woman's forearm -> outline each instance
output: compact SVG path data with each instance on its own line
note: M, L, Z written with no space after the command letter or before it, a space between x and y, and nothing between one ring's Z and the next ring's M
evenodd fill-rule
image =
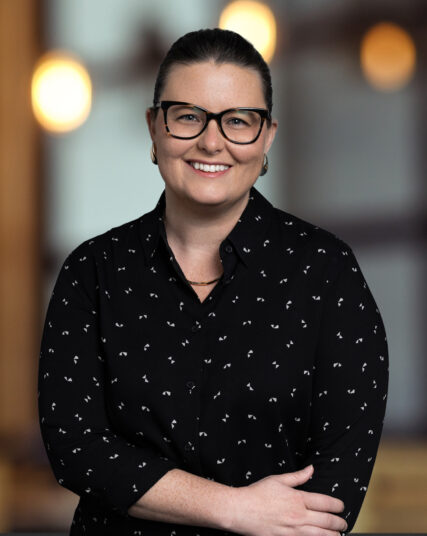
M207 527L228 530L231 524L233 503L233 488L187 472L180 469L171 469L160 479L128 510L130 516L158 521Z

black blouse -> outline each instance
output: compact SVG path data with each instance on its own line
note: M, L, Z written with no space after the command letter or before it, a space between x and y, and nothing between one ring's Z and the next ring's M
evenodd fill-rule
M253 186L248 203L235 226L219 247L224 273L203 303L186 280L168 244L162 216L166 200L163 191L154 210L82 243L65 258L49 302L41 343L39 367L39 415L43 439L57 482L80 496L69 534L201 536L228 533L217 529L141 519L128 515L127 510L170 469L177 468L233 487L246 486L269 475L296 471L313 462L315 475L299 489L335 496L345 502L344 516L351 531L366 493L377 452L385 413L388 383L388 352L383 320L351 248L335 235L275 207Z

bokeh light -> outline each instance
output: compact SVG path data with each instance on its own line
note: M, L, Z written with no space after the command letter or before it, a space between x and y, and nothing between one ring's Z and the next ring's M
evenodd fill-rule
M66 52L52 51L41 57L35 68L32 80L31 96L33 109L36 119L44 129L56 133L64 133L78 128L87 118L90 112L92 99L92 86L89 74L80 61Z
M410 35L402 28L396 24L389 22L381 22L370 28L364 36L362 41L360 53L361 66L365 77L373 87L382 91L395 91L405 86L412 77L415 69L416 57L416 48Z
M227 5L221 14L219 22L219 27L237 32L250 42L251 42L268 64L271 60L275 51L277 30L276 21L273 13L269 7L261 2L246 0L237 0Z

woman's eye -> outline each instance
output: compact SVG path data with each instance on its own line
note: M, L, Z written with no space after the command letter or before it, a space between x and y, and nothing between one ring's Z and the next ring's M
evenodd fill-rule
M244 120L240 118L235 117L233 118L228 119L227 123L231 126L235 126L238 127L243 126L247 126L247 124Z
M178 119L182 121L191 122L195 122L199 121L199 117L197 115L193 114L182 114Z

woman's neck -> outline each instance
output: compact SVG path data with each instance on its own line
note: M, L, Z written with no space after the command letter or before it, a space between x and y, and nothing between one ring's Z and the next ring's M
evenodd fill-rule
M178 248L184 253L196 252L210 254L219 250L219 245L235 226L248 201L248 194L230 206L224 207L196 205L190 201L184 202L166 188L166 209L163 215L168 242Z

